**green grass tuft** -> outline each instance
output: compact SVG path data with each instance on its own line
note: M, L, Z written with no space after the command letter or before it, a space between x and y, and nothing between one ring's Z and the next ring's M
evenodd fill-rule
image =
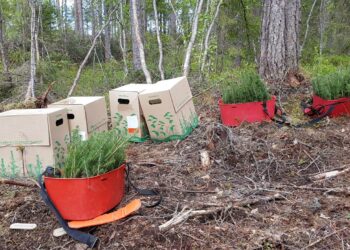
M98 133L94 134L86 141L82 141L78 132L73 132L72 139L68 147L68 153L65 162L63 172L64 178L79 178L96 176L110 171L120 166L125 160L125 151L128 144L128 138L119 136L118 137L113 129L112 131Z
M265 84L262 80L258 74L251 70L240 73L238 80L233 80L225 85L222 90L223 98L223 102L227 104L240 103L252 102L261 101L266 101L270 99L270 96L267 89Z
M343 97L350 97L350 69L344 69L327 75L319 76L313 79L312 82L314 93L324 99L329 100L337 99Z

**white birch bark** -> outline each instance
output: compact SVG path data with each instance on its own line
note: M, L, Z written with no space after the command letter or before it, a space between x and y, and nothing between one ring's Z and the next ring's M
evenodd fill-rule
M158 16L157 9L156 0L153 0L153 5L155 21L156 32L157 34L157 38L159 50L159 62L158 66L162 81L163 79L164 81L163 61L163 53L162 42L161 40L159 27Z
M151 75L150 74L147 68L146 62L145 59L144 48L140 33L139 21L137 15L136 4L136 0L131 0L132 4L132 12L134 28L135 37L135 41L139 49L138 50L140 58L140 61L143 73L144 73L146 80L147 83L152 83Z
M190 68L190 63L193 46L196 38L198 27L198 21L200 13L202 8L203 2L203 0L198 0L197 4L196 13L195 11L192 27L192 32L190 40L186 51L185 58L183 66L183 74L184 76L188 76Z
M31 48L30 69L30 79L28 83L28 85L27 92L25 97L25 101L29 101L31 98L35 98L35 91L34 93L35 86L36 66L36 43L35 39L37 35L35 34L37 30L36 25L37 22L36 17L36 0L29 0L29 3L31 11Z
M122 52L124 67L124 77L126 77L128 73L127 57L126 52L126 37L124 25L124 20L123 5L125 5L125 4L124 0L122 0L120 1L119 10L120 8L119 17L119 31L120 33L119 38L119 42L120 48Z
M314 0L313 4L309 13L307 20L307 24L305 33L303 42L300 48L300 54L302 53L304 46L306 42L309 30L309 25L312 14L315 6L318 0Z
M7 54L7 50L5 46L4 37L4 30L3 25L4 25L2 13L2 9L0 7L0 49L1 59L2 61L4 74L6 77L7 79L9 76L9 70Z
M219 0L219 2L216 8L216 10L213 18L211 23L210 24L208 29L207 32L204 43L204 49L201 66L201 73L203 73L204 69L207 59L208 50L209 46L209 42L212 29L215 23L215 21L219 13L221 5L222 5L223 1L224 0Z

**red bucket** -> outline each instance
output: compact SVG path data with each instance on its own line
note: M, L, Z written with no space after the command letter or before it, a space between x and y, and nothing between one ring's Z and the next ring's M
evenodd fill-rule
M334 108L330 115L332 117L336 117L344 115L350 116L350 97L345 97L337 99L331 100L326 100L314 94L313 98L313 102L312 107L316 109L319 109L320 107L324 107L324 110L322 110L322 113L326 113L332 106L335 103Z
M97 176L86 178L58 178L44 177L44 182L49 196L63 218L67 220L89 220L101 215L115 207L120 202L124 195L125 183L125 165L123 164L118 168L107 173Z
M229 126L237 126L241 124L241 123L245 121L250 123L266 121L271 121L271 118L273 118L275 113L275 109L276 97L274 95L271 100L266 101L266 105L269 116L264 112L263 102L253 102L234 104L224 104L221 98L219 101L219 105L221 114L221 119L223 124Z

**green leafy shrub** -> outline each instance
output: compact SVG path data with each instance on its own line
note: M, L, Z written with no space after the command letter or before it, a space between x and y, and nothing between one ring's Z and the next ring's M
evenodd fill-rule
M324 99L331 100L343 97L350 97L350 69L345 69L343 70L339 70L331 74L326 75L317 77L312 80L312 82L314 93Z
M224 86L222 90L223 98L223 102L227 104L240 103L252 102L261 101L266 101L270 99L270 96L267 89L265 84L262 80L258 74L253 71L249 70L250 71L245 71L240 74L238 80L233 80L229 83Z
M125 151L128 144L128 138L119 136L113 131L104 132L93 134L87 141L82 141L77 131L74 131L72 137L71 142L68 146L68 153L65 160L63 172L63 176L66 178L79 178L95 176L108 172L120 166L125 161Z

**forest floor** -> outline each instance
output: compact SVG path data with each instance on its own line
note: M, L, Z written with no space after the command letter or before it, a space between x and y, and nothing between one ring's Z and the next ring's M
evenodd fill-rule
M217 95L209 90L198 94L195 98L200 119L200 125L189 137L180 142L132 144L128 151L128 161L132 163L131 179L139 187L156 188L163 196L162 204L154 208L142 207L136 215L117 222L97 227L93 232L100 240L99 249L142 249L146 248L167 249L350 249L350 187L350 172L346 171L350 166L350 118L326 119L314 127L297 129L286 127L280 128L273 123L253 124L245 124L237 128L228 128L221 125L217 103ZM53 230L60 227L55 218L41 199L38 190L34 188L0 185L0 249L85 249L83 245L79 244L67 236L56 238L52 235ZM205 210L204 214L190 216L187 220L164 231L160 231L158 227L172 218L190 210ZM39 226L34 231L15 231L9 229L10 224L16 222L35 223ZM344 170L343 174L330 178L316 180L315 176L331 170ZM290 114L299 109L298 104L301 95L296 95L285 106ZM211 161L210 166L203 167L200 158L200 151L208 151ZM131 192L126 195L123 204L136 197L135 193ZM140 198L147 202L151 198Z

